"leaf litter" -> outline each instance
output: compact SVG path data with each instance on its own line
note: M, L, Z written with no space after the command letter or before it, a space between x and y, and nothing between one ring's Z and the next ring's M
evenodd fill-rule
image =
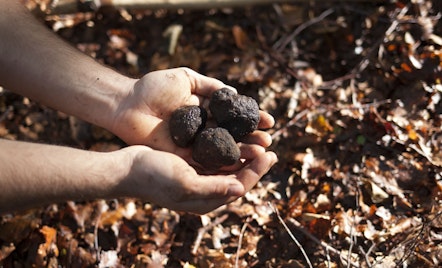
M441 216L442 192L442 80L442 6L439 0L382 1L305 2L203 10L130 10L107 7L70 14L51 13L53 1L23 1L41 21L60 36L87 54L127 75L138 77L149 71L180 66L186 66L235 86L240 93L255 97L262 108L276 118L276 126L268 131L275 141L271 147L279 156L279 163L244 197L203 216L172 211L133 199L112 200L73 201L2 216L0 222L0 267L282 267L434 267L442 264L442 220ZM96 151L110 151L126 145L106 131L1 89L0 94L0 136L4 138L39 142L44 141Z

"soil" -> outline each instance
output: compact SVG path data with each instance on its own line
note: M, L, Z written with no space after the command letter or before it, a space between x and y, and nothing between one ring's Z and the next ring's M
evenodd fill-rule
M138 77L150 71L185 65L203 74L217 78L236 88L239 93L254 98L261 108L275 117L276 126L268 131L274 140L270 150L277 152L279 161L245 197L203 216L176 212L134 199L74 201L37 208L26 212L4 215L0 219L0 267L7 267L349 267L436 267L442 265L442 130L442 21L442 0L406 1L299 1L289 4L258 5L239 8L192 10L131 10L108 7L64 15L50 14L52 1L24 1L38 18L62 38L85 53L129 76ZM109 132L4 90L0 91L0 138L50 143L97 151L115 150L127 146ZM175 45L165 33L182 28Z

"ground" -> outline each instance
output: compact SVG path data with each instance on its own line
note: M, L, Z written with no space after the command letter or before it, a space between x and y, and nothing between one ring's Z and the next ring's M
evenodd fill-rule
M0 267L347 267L434 267L442 264L442 220L440 216L442 204L442 80L442 2L437 0L392 1L300 1L290 4L278 4L236 8L188 10L97 8L81 5L78 12L62 15L51 13L50 1L24 1L36 17L72 45L123 73L135 77L154 70L186 66L235 86L240 93L255 97L262 109L275 116L276 126L268 131L274 137L271 149L278 154L279 162L245 198L202 216L177 212L133 199L76 201L52 205L21 213L4 215L0 222ZM115 150L126 145L108 132L1 89L0 94L0 137L9 139L51 143L99 151Z

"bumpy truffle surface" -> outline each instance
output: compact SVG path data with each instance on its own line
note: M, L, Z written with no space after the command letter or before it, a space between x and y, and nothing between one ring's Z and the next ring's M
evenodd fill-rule
M196 138L194 143L192 156L194 160L203 166L210 169L215 169L236 163L240 157L240 151L235 141L228 131L225 129L217 127L218 128L208 128L199 133Z
M207 113L205 109L195 105L190 106L184 106L179 108L172 113L169 123L169 128L172 139L177 146L184 147L189 147L194 140L197 133L205 127L207 117Z
M259 112L259 107L256 101L252 98L247 96L234 93L233 91L227 88L223 88L214 92L209 103L209 108L219 127L227 129L236 141L240 141L248 134L256 130L260 119Z

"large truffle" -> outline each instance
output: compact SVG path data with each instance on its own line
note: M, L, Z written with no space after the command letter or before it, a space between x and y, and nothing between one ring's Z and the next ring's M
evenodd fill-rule
M176 145L183 147L189 147L194 140L197 133L202 130L205 126L206 121L207 117L207 113L205 109L201 107L194 105L189 106L184 106L179 108L172 113L169 123L169 128L171 136Z
M235 141L228 131L225 129L217 127L218 128L208 128L197 134L193 147L192 158L203 166L210 169L217 169L221 167L235 164L240 159L240 151Z
M256 130L260 119L259 112L259 107L257 103L253 98L243 95L238 94L227 88L223 88L214 92L210 100L209 107L210 111L218 126L227 129L236 141L240 141L248 134Z

